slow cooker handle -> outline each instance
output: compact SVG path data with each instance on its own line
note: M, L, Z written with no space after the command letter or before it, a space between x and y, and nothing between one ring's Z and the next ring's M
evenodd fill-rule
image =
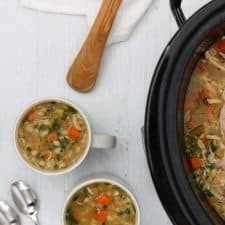
M182 0L170 0L170 3L173 14L179 27L180 27L185 23L186 19L184 15L183 11L181 7Z

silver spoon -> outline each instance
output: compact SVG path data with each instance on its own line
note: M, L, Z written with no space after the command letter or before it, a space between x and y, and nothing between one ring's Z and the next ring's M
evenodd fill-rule
M5 202L1 201L0 202L0 225L21 225L19 217L15 210L6 204Z
M38 202L37 196L36 195L28 185L21 181L16 181L18 182L14 182L11 186L11 191L13 199L16 205L20 212L27 216L31 218L35 225L39 225L38 217L37 216L39 207Z

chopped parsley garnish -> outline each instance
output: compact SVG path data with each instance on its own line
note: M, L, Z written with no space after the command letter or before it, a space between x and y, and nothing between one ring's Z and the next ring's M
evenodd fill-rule
M54 131L58 133L59 133L60 128L60 124L58 120L59 119L55 119L52 124L52 131Z

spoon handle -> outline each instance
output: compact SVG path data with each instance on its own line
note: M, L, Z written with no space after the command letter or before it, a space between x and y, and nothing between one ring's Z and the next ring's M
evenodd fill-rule
M68 73L67 77L67 81L70 86L74 89L81 92L86 92L90 91L93 87L96 81L97 77L102 56L104 51L105 45L109 35L111 28L122 0L103 0L103 2L100 10L92 28L86 40L77 57L71 67Z
M39 221L34 221L34 224L36 225L40 225Z
M35 214L34 214L30 216L32 221L33 221L35 225L40 225L39 220L36 212Z

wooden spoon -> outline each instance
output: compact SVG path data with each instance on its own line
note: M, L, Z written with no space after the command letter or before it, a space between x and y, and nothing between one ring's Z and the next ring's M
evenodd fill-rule
M91 90L94 86L96 81L100 65L101 60L108 37L118 10L122 0L103 0L103 2L100 10L92 28L86 40L77 57L71 66L67 76L67 81L70 86L74 89L81 92L87 92Z

